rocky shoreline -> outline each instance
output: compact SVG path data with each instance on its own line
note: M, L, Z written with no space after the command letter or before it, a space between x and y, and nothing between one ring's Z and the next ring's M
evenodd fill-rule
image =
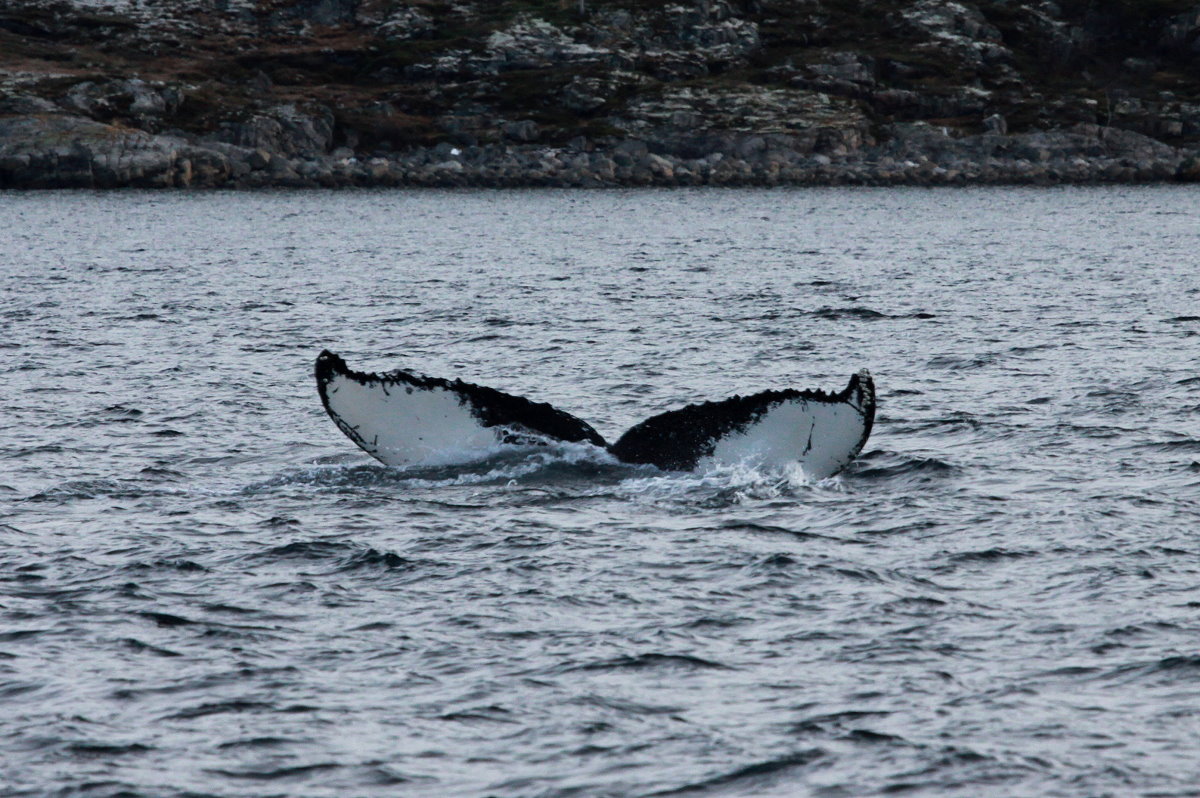
M561 187L1135 183L1200 180L1200 5L1174 0L1100 7L1040 0L699 0L677 3L335 0L168 0L150 5L136 0L12 0L0 13L0 188L229 188L389 186Z
M44 115L0 118L0 188L125 188L548 187L914 185L920 186L1010 184L1135 183L1200 180L1200 161L1194 152L1173 148L1134 132L1083 124L1070 130L1006 135L997 132L960 137L923 125L910 125L883 144L830 155L804 148L804 142L785 135L745 135L704 142L708 154L693 158L630 139L605 148L582 138L561 147L511 144L458 146L449 143L363 159L347 148L290 157L261 148L153 134L101 124L78 116Z

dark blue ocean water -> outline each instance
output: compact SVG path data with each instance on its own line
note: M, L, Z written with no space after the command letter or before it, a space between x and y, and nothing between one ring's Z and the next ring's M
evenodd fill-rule
M1058 189L523 192L31 193L0 196L0 796L872 796L1198 796L1200 788L1200 194L1187 187ZM648 415L688 403L772 388L840 388L855 369L871 368L880 390L879 418L862 457L842 476L812 485L793 475L735 470L667 475L577 449L513 452L474 466L399 472L377 465L342 436L321 410L310 371L322 347L369 371L401 367L468 380L552 403L589 421L609 439Z

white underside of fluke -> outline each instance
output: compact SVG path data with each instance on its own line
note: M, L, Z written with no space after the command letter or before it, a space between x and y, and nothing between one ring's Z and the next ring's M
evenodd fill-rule
M388 466L431 465L446 465L471 461L487 455L501 443L504 428L483 426L458 394L444 388L421 388L399 384L386 385L380 381L364 383L337 373L326 383L326 396L330 412L351 438L370 454Z
M785 400L768 409L758 420L742 430L728 434L718 441L710 455L700 460L698 469L707 471L719 466L742 465L770 470L798 465L809 479L818 480L834 475L845 467L857 452L865 430L864 414L854 405L844 402L833 403L798 399Z

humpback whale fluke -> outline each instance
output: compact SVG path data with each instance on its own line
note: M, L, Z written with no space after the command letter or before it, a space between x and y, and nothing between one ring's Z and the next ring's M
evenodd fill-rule
M424 377L405 370L376 374L353 371L340 356L324 350L316 360L315 375L323 406L338 427L363 450L387 465L451 463L475 459L499 444L586 443L608 450L622 462L653 465L665 470L690 470L707 465L749 463L772 468L797 463L810 478L819 479L838 473L860 452L871 432L875 410L874 384L868 371L859 371L841 392L778 390L693 405L656 415L632 427L611 447L588 423L549 405L458 380Z

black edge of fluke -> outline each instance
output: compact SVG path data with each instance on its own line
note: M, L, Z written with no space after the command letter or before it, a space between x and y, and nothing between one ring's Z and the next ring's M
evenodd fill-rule
M863 369L851 376L848 386L838 395L841 401L849 402L853 398L864 420L864 430L858 443L851 453L850 460L858 456L872 433L877 404L875 387L873 377L867 369Z
M326 387L335 374L349 372L348 367L342 358L328 350L323 350L315 361L314 374L318 387L318 391L326 411L330 412Z
M328 384L339 374L354 378L368 378L370 375L355 375L339 355L323 349L314 364L314 374L322 404L326 412L338 428L358 446L372 456L376 455L376 447L366 441L358 432L356 428L345 421L332 409L329 398ZM361 383L367 379L359 379Z

